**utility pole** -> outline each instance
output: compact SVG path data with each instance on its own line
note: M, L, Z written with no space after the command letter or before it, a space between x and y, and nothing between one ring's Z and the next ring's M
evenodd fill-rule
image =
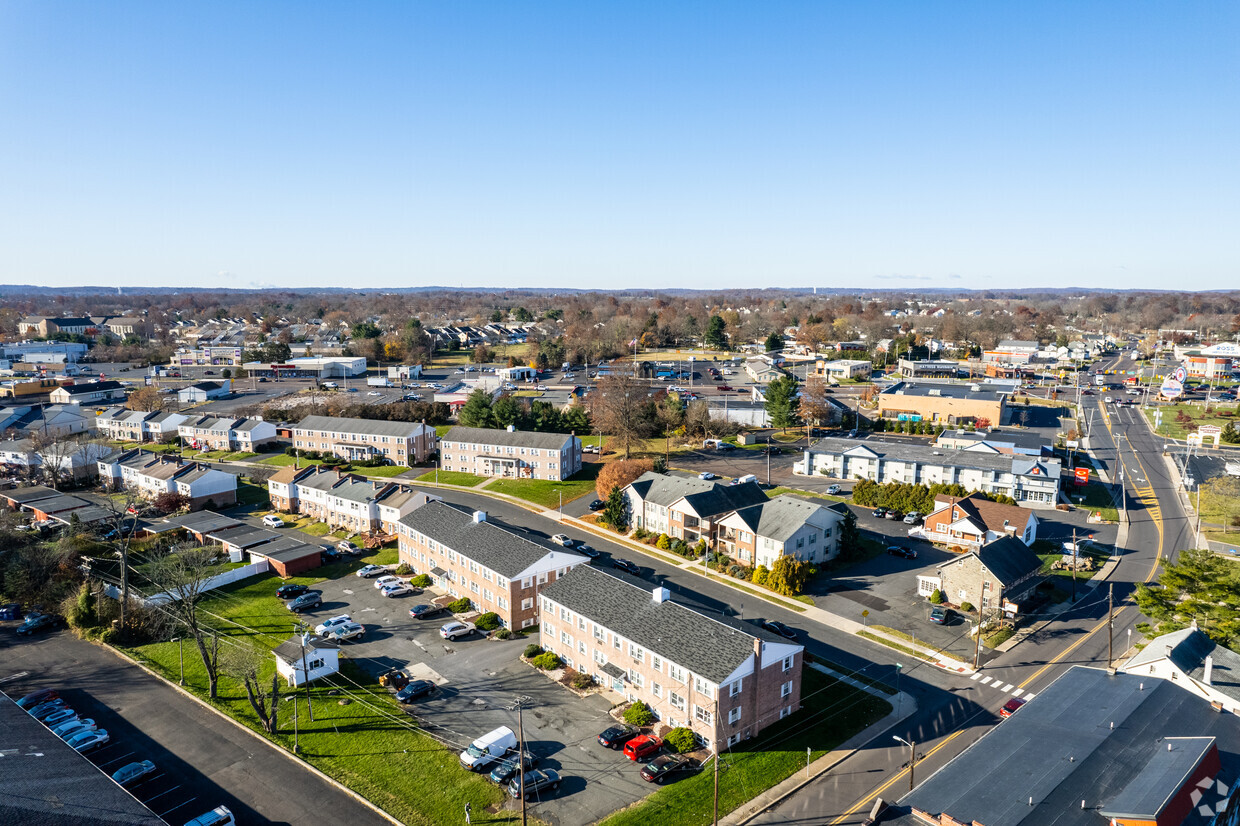
M1077 598L1076 593L1076 576L1077 554L1077 548L1076 531L1074 527L1073 531L1072 548L1072 595L1071 599L1074 604Z
M314 722L313 711L310 696L309 676L308 671L305 650L305 632L299 625L295 625L295 629L299 635L299 641L301 648L301 657L303 672L303 679L306 690L307 703L310 721Z
M1114 628L1113 619L1113 583L1109 583L1108 594L1108 668L1110 668L1113 662L1113 632Z
M975 650L973 666L976 671L980 660L980 643L982 631L983 608L982 605L985 601L989 583L983 580L979 598L977 632L975 643Z
M526 826L527 820L526 797L524 793L525 784L524 779L525 772L524 755L523 721L522 712L522 704L519 700L517 704L518 715L519 741L517 759L521 805L521 820L522 826Z
M715 735L712 739L713 746L715 754L714 767L713 820L713 825L718 826L719 816L718 808L719 790L719 757L718 734L719 730L717 717L718 713L718 700L716 699L714 703L714 715L712 718L712 722L715 727Z
M295 740L293 750L294 754L298 753L299 749L299 724L298 715L299 705L297 696L294 694L292 698L294 705L294 718Z

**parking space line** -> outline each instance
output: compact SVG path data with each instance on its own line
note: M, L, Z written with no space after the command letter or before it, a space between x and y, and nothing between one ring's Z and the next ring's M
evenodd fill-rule
M162 819L172 812L198 799L196 797L192 797L158 815L156 815Z
M182 787L180 785L176 785L158 794L153 796L144 802L144 806L148 804L152 801Z
M106 761L102 763L95 764L100 767L114 763L127 758L131 756L136 753L131 752L121 757Z

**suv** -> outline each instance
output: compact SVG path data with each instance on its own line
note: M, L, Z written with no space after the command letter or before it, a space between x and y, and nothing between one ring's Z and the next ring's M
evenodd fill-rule
M272 528L279 528L284 526L285 522L280 517L273 514L268 514L262 518L262 523L263 527Z
M654 735L642 735L627 742L624 747L623 752L626 757L634 762L657 753L662 747L662 740Z
M520 798L523 790L526 797L537 796L543 791L558 789L561 779L557 772L551 769L539 770L535 769L525 773L524 778L524 787L522 788L521 778L515 778L510 781L508 789L512 798Z
M297 613L318 608L322 605L321 593L317 591L309 591L288 602L287 606L290 611Z
M609 728L600 733L597 738L600 744L610 749L620 749L628 742L637 736L640 732L638 728L628 725L617 725Z

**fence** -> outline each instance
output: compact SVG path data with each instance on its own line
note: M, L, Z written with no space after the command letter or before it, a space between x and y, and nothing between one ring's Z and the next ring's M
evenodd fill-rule
M267 572L270 567L268 560L261 559L248 565L223 572L208 579L196 590L207 591ZM149 595L143 600L148 604L156 604L176 600L175 595L169 591ZM103 592L114 599L120 599L120 590L117 586L108 584Z

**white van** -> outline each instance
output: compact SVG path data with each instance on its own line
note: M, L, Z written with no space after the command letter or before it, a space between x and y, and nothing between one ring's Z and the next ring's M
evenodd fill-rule
M753 474L746 474L737 478L734 483L738 485L750 482L758 483L758 477Z
M186 823L185 826L235 826L235 821L233 815L227 807L220 806L205 814L201 815Z
M501 757L510 750L517 749L517 737L510 727L502 726L484 735L471 743L467 749L460 753L459 758L462 766L472 771L478 771Z

